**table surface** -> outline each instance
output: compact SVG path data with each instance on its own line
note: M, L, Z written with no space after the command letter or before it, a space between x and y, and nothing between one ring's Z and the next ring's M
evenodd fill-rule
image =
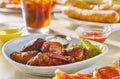
M52 78L45 77L35 76L27 74L18 69L18 68L10 63L3 57L2 53L1 49L2 51L2 45L4 44L0 43L0 79L50 79ZM104 56L95 64L93 66L109 63L110 63L115 59L119 57L120 57L120 31L118 30L116 31L111 33L111 34L105 42L105 43L108 47L109 49L108 53ZM73 37L77 37L77 36L75 32L75 28L76 30L77 26L69 21L64 19L60 19L54 18L52 16L51 20L51 24L50 26L51 32L49 33L57 34L61 34L68 35ZM20 13L14 14L4 13L0 12L0 27L2 27L2 24L10 23L14 23L18 24L18 26L19 28L19 24L22 24L23 22L22 17ZM56 29L58 29L62 31L62 32L57 31Z

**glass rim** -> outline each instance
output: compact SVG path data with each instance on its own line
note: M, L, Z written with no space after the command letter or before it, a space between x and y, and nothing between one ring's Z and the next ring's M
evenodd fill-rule
M83 25L78 25L78 27L74 30L77 32L90 31L91 29L91 31L95 29L102 29L101 31L104 31L105 29L105 33L106 33L110 34L112 30L112 28L110 24L106 25L102 25L94 24L81 24ZM96 28L91 28L94 27ZM101 27L102 28L100 28L100 27Z

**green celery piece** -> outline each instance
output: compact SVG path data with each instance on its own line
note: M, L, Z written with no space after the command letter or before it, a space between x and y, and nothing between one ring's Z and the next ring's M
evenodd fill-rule
M81 42L82 47L88 49L89 53L88 57L89 55L89 59L90 58L95 56L101 53L101 52L100 48L96 45L93 45L92 43L85 39L82 39Z
M74 43L73 45L72 43L72 47L77 47L82 48L82 46L83 45L79 44Z

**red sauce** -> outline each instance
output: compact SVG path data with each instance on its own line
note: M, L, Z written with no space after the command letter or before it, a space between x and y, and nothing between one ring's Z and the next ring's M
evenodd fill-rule
M60 79L93 79L89 77L86 76L88 75L78 73L74 75L70 75L66 73L63 72L62 74L63 78Z
M86 74L77 73L73 74L69 74L62 71L58 71L54 73L56 73L56 78L54 79L120 79L120 75L118 69L117 71L114 67L108 66L103 66L105 67L101 67L97 69L90 73Z
M120 76L115 76L117 77L113 77L112 79L120 79Z
M102 67L98 69L93 72L93 78L96 79L119 79L118 76L120 76L118 71L114 68L109 66L104 66L106 67Z
M107 37L108 36L104 36L106 35L102 32L98 31L86 31L88 32L83 32L80 34L79 35L80 39L81 38L92 40L103 43Z

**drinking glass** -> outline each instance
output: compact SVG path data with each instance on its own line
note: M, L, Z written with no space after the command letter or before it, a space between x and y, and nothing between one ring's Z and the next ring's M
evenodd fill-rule
M50 14L51 4L51 0L21 0L22 10L23 17L25 25L27 28L28 32L33 33L48 33L49 32L49 28L48 28L50 21Z

